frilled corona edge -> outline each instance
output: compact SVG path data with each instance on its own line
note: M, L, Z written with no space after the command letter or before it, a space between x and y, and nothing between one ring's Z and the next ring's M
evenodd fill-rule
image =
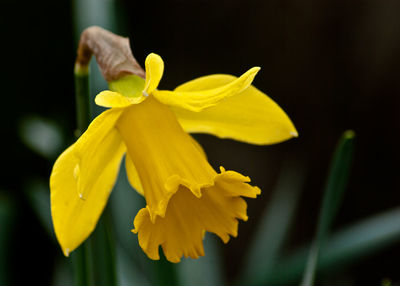
M249 185L250 179L234 171L227 171L221 166L221 173L215 175L213 184L205 185L200 188L200 196L193 195L199 186L188 187L186 181L176 177L172 180L176 191L168 202L168 206L163 217L159 216L152 223L150 212L148 208L141 209L134 220L134 233L138 233L140 246L151 259L159 259L159 246L161 246L167 259L172 262L180 262L182 256L186 257L197 258L204 255L203 238L206 231L214 233L220 237L226 244L231 236L236 237L238 232L238 219L247 221L247 205L243 197L254 198L261 193L260 188Z

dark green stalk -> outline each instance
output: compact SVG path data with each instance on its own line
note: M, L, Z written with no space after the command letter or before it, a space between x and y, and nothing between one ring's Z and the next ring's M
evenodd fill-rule
M96 286L110 286L117 285L116 273L115 258L115 242L113 238L113 233L112 226L111 215L107 207L103 213L102 217L99 221L96 229L91 236L90 240L92 248L93 269L94 281Z
M89 242L86 242L83 244L73 252L72 251L71 256L73 267L74 276L75 282L75 286L86 286L91 285L90 266L89 254L90 250Z
M73 261L76 280L76 285L104 285L111 286L116 285L115 252L110 219L110 214L106 208L95 230L87 242L77 249ZM77 64L75 70L76 109L77 111L77 135L80 136L88 127L91 121L93 114L91 108L91 101L89 85L89 71L87 66L83 67Z
M77 138L86 130L90 123L91 119L90 97L89 92L89 72L88 67L83 67L77 65L74 72L75 86L76 110L77 125L76 136ZM86 286L91 285L90 258L90 247L89 242L86 242L74 251L71 255L76 286Z
M91 104L90 100L89 79L89 71L88 66L83 67L76 64L75 73L74 71L75 85L76 111L77 121L77 138L86 130L90 123L92 118Z

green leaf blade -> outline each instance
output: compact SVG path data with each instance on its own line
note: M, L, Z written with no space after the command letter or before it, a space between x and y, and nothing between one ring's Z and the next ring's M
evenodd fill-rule
M308 258L301 285L304 286L312 286L314 283L315 274L317 267L321 247L324 243L331 227L333 221L339 209L348 181L354 150L354 145L355 133L349 129L348 131L344 132L338 144L334 154L329 173L328 178L324 192L324 196L319 218L317 233L314 239Z

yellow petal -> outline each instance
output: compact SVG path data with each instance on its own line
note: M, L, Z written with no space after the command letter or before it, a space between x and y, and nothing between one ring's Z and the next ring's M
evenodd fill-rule
M131 185L139 194L144 195L143 188L142 184L141 183L140 178L135 166L134 165L128 154L126 154L125 163L126 170L127 174L128 180Z
M190 137L192 140L193 145L199 150L197 151L200 151L203 156L207 159L207 156L205 151L199 143L198 143L196 139L194 139L191 135Z
M292 122L283 110L271 99L265 94L253 86L249 86L248 88L235 95L228 98L216 105L198 112L193 112L184 108L176 107L172 108L182 126L187 132L198 133L208 133L223 138L229 138L249 143L262 145L267 144L274 144L298 136L298 134ZM230 75L210 75L193 80L180 86L176 89L178 92L195 91L217 88L235 82L237 78Z
M128 180L131 186L140 194L144 196L143 186L142 186L139 175L132 161L129 156L130 155L126 153L125 164ZM192 137L189 137L193 140L192 141L195 146L201 153L205 158L207 158L206 154L204 150L198 142Z
M204 88L196 90L188 89L177 89L173 91L155 90L153 93L157 100L167 105L189 110L195 112L199 112L205 109L218 104L218 103L231 97L247 88L252 82L260 67L254 67L238 78L223 85L209 87L205 85Z
M162 77L164 68L164 64L162 59L159 55L152 53L147 56L145 63L146 75L144 91L148 94L150 94L157 88L160 81Z
M191 136L184 131L169 108L156 100L150 95L148 99L138 105L133 105L125 109L116 126L126 144L128 156L132 161L141 183L152 220L156 220L156 216L164 216L169 199L178 189L180 185L186 185L195 195L200 196L200 188L205 185L209 185L213 183L215 172L208 163L204 154ZM128 165L128 175L133 186L137 185L135 173L130 171L134 168Z
M101 92L97 95L95 99L95 103L100 106L110 108L119 108L126 107L133 104L138 104L142 102L142 101L146 99L146 97L141 94L140 96L136 97L127 97L117 92L107 90Z
M104 112L93 121L86 132L70 147L60 155L53 168L50 179L51 203L51 209L54 228L56 236L66 256L75 249L88 237L95 227L107 201L116 179L123 154L126 150L119 134L114 127L116 121L121 114L121 110L109 110Z
M197 258L204 255L203 242L204 230L217 234L226 244L229 240L230 236L237 236L238 230L238 219L246 221L247 217L246 210L247 206L245 201L239 196L255 197L260 194L260 190L247 184L249 179L235 172L231 171L226 172L221 168L222 173L215 176L215 184L211 186L202 188L202 195L199 199L185 187L181 186L171 199L166 212L165 217L157 217L155 223L152 223L148 209L144 208L138 213L134 221L135 228L133 232L138 234L140 246L151 259L159 259L159 246L161 245L167 259L172 262L179 262L182 256L186 257Z

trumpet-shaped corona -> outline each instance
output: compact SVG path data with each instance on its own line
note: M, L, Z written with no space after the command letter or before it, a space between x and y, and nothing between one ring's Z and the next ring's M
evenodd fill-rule
M259 188L249 185L250 179L234 171L227 171L221 166L218 174L209 164L202 148L187 132L201 132L254 144L272 144L297 136L297 132L290 120L279 106L251 84L259 68L253 68L238 78L228 75L213 75L196 79L180 86L173 91L157 90L164 68L162 59L158 55L150 54L146 60L146 80L133 76L128 76L109 84L112 91L103 91L94 99L98 105L110 108L95 119L84 134L57 159L50 178L52 218L57 238L66 256L80 245L92 232L105 206L116 179L122 157L126 154L125 164L129 181L136 190L145 197L146 204L135 217L133 232L138 234L140 246L150 259L159 259L160 245L167 259L172 262L179 262L182 256L196 258L204 255L202 240L205 232L216 233L226 244L238 231L238 219L247 221L247 206L243 197L254 198L261 193Z

